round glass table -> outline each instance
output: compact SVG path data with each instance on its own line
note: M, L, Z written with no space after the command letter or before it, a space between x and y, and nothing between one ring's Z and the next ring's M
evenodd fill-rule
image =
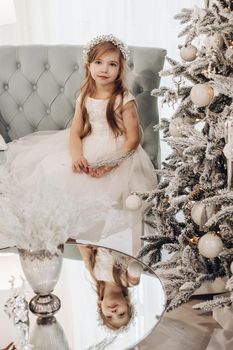
M53 293L61 299L61 308L55 315L42 321L29 311L30 325L30 342L36 350L95 350L107 349L116 350L132 349L154 329L159 322L165 310L166 299L163 285L155 273L143 263L130 256L114 250L94 245L72 244L65 244L61 273ZM0 252L0 350L12 341L17 343L20 337L19 330L13 323L4 310L4 306L12 295L12 289L9 282L12 276L16 278L23 275L17 248L1 249ZM27 301L35 295L28 284Z

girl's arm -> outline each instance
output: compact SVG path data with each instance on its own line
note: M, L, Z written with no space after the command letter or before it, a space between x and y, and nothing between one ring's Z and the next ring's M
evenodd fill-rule
M91 258L93 255L96 249L94 247L90 247L82 245L78 245L79 250L85 265L88 270L91 270L91 263L90 265Z
M122 117L125 130L126 140L124 144L123 144L121 148L122 154L130 152L135 150L139 144L140 142L140 133L139 118L136 105L134 101L129 101L123 108Z
M81 136L83 132L83 127L84 129L82 114L80 106L80 105L77 101L73 119L70 131L69 146L70 152L72 159L72 168L73 172L83 172L88 173L88 164L87 160L83 157L83 153Z

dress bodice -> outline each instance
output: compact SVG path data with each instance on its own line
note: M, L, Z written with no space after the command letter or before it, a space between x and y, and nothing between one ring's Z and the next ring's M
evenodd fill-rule
M107 121L106 112L107 106L109 99L99 99L93 98L88 96L85 103L86 108L89 116L89 120L92 128L92 135L98 136L106 135L110 135L115 138L114 134ZM114 109L116 113L116 122L124 135L124 127L122 118L121 114L117 112L119 105L120 105L121 97L117 96ZM135 100L134 96L130 92L126 92L123 98L123 106L130 101ZM77 102L81 102L81 95L78 96Z
M109 126L106 116L106 110L108 102L108 99L96 99L89 97L87 99L86 105L87 111L89 115L89 119L92 129L92 133L97 135L102 135L107 133L113 133L111 128Z
M101 248L98 248L96 256L95 266L94 267L94 271L93 271L97 280L108 281L114 282L112 281L114 281L112 273L112 270L114 262L114 258L110 251L110 250L105 249Z
M122 271L127 269L128 262L130 257L126 257L122 254L118 252L103 248L102 249L101 247L97 249L96 259L94 269L94 273L97 280L108 281L114 281L113 274L112 275L113 266L116 265L122 269Z

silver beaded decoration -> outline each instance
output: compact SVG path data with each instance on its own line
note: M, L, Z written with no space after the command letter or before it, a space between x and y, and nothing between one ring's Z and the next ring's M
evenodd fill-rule
M107 158L109 159L103 159L91 164L91 168L94 169L105 166L113 167L118 166L125 160L129 158L134 154L135 150L131 150L120 154L112 155L114 156Z
M26 299L25 284L25 280L21 277L22 283L22 287L15 289L15 279L14 277L9 281L10 282L13 293L12 297L7 300L4 306L4 310L8 316L12 320L14 324L20 331L20 338L18 343L16 346L17 350L29 350L33 349L33 345L29 344L29 312L28 303Z
M89 53L94 47L100 43L105 42L110 42L120 49L122 55L125 60L128 61L130 56L130 52L127 45L123 42L117 38L112 34L108 34L110 35L102 35L98 36L93 39L88 43L84 46L83 53L83 59L85 63L88 63L88 57Z

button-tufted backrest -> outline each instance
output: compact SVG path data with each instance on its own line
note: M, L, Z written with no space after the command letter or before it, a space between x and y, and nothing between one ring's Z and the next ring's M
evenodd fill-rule
M74 111L75 102L84 74L82 59L82 47L77 45L58 45L54 46L34 45L27 46L0 46L0 132L7 141L13 140L33 132L41 130L59 130L70 126ZM152 126L158 122L157 98L150 96L150 91L154 88L159 86L160 79L157 73L162 69L166 52L165 50L157 48L130 47L131 55L129 65L133 73L133 80L132 91L137 100L140 118L144 133L143 145L156 167L159 157L159 138L154 132Z

